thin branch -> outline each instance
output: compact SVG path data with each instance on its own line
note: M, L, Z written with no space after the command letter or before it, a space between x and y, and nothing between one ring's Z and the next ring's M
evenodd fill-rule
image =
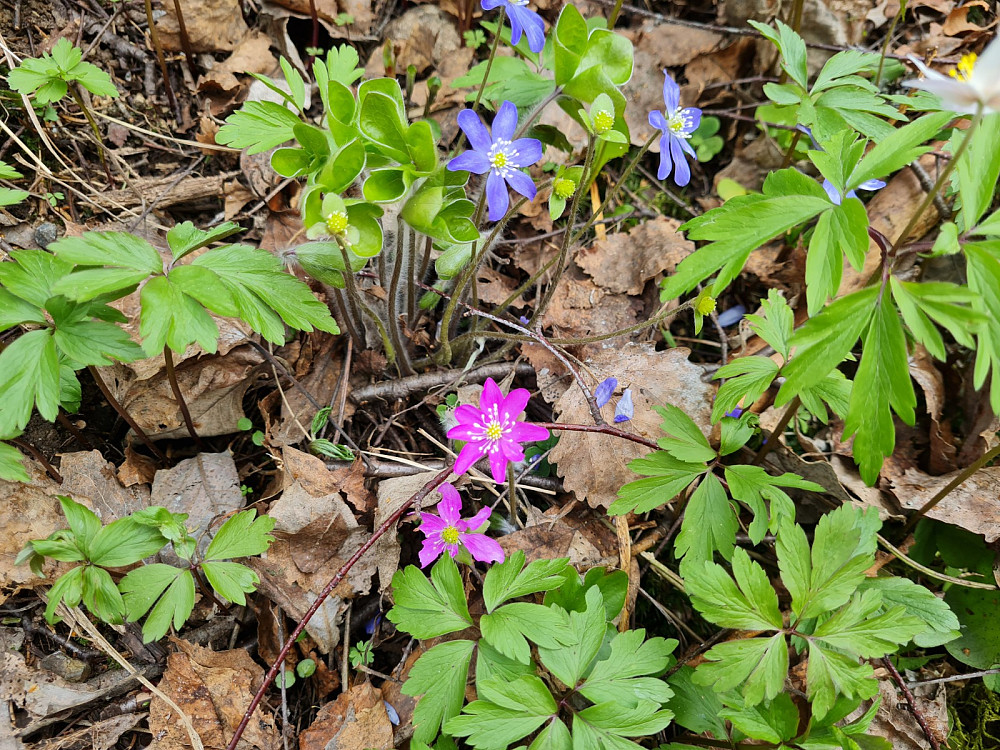
M181 412L186 428L200 450L204 451L208 449L197 433L187 404L180 389L175 370L171 349L165 345L163 352L167 377L171 387L172 392Z
M921 711L918 707L914 695L889 657L885 657L880 660L897 684L904 696L909 706L914 717L924 733L933 750L940 750L940 743L936 735L933 733Z

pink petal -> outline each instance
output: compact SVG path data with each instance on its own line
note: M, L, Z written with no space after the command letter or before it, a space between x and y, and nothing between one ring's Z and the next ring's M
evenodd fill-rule
M515 419L524 411L530 397L530 392L526 389L521 388L511 391L500 406L500 413L501 419L506 421Z
M519 422L508 432L507 438L520 443L542 441L548 439L549 433L547 429L531 423Z
M510 439L502 439L499 444L501 451L507 460L516 463L524 460L524 455L523 451L518 443Z
M468 443L461 449L452 472L459 475L463 474L484 455L487 443L484 441L473 441Z
M505 475L506 467L509 462L500 449L489 453L489 462L492 476L495 482L502 484L506 481Z
M442 497L442 501L438 504L437 509L443 521L449 526L455 526L457 522L461 520L461 499L457 491L454 486L448 483L443 483L438 490Z
M493 406L501 407L504 398L502 393L498 386L492 378L488 378L483 389L480 400L480 411L487 412L491 410Z
M472 440L481 440L484 436L484 430L477 424L460 424L453 427L448 431L447 436L452 439L465 441Z
M443 519L431 513L422 513L421 518L421 524L418 530L428 537L438 533L448 525Z
M473 558L481 562L502 562L505 558L505 554L503 549L497 541L483 534L465 534L460 536L460 540L473 556Z
M462 526L458 527L460 532L474 532L487 523L493 510L487 506L482 509L472 517L461 521Z
M464 404L457 407L454 413L454 417L460 425L482 424L485 420L485 415L478 409L470 405ZM451 437L450 430L448 436Z
M443 540L438 536L427 537L419 553L420 566L425 567L439 557L445 545Z

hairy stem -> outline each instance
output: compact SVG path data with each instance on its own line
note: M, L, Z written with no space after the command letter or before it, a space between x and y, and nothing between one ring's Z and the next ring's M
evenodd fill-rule
M197 433L187 404L180 389L177 378L171 349L166 345L163 351L166 373L175 399L181 412L183 418L188 431L199 449L203 451L208 449Z
M397 366L402 376L410 375L414 373L407 354L399 324L399 307L400 283L404 262L404 226L401 218L397 218L395 256L393 260L392 274L388 291L387 310L389 328L394 345L399 355Z
M476 95L472 108L473 112L478 112L483 93L488 82L493 63L496 56L501 38L501 32L506 16L506 10L505 6L501 5L494 39L487 61L486 67L482 81Z
M111 392L95 366L89 364L87 368L95 382L108 402L157 458L167 464L167 457L162 451L149 437Z
M113 179L111 175L110 169L106 160L105 149L98 125L89 109L85 104L77 88L78 84L74 83L68 86L71 96L84 115L92 131L97 143L98 153L100 162L105 171L107 177L110 185Z
M353 275L350 271L350 260L345 246L338 239L337 243L347 270L343 274L349 299L354 307L362 311L372 320L378 331L382 340L386 355L389 364L395 365L396 359L396 353L384 324L372 308L364 302L359 292Z
M561 431L598 433L616 437L640 444L652 450L658 450L659 446L653 441L606 424L585 425L579 424L545 423L534 423L539 426L550 430Z

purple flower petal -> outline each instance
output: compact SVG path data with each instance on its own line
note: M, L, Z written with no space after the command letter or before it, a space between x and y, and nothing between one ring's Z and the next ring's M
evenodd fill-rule
M746 308L742 305L736 305L718 314L718 321L721 326L726 327L733 325L739 322L746 313Z
M501 562L506 558L503 549L497 541L483 534L466 534L460 536L461 542L469 551L474 559L481 562Z
M666 107L666 113L667 117L672 116L676 111L679 105L679 88L666 69L663 69L665 79L663 89L663 96Z
M486 127L478 115L471 109L465 109L457 114L457 121L460 127L467 137L473 149L477 151L485 152L489 150L492 144L492 139Z
M537 191L535 184L528 175L518 170L515 170L507 176L506 181L514 191L531 200L535 198Z
M829 180L824 179L822 186L832 203L836 205L841 205L842 198L839 192Z
M503 394L498 385L492 378L487 378L480 396L480 411L484 413L490 413L492 410L495 405L499 410L505 400Z
M511 102L505 100L501 105L492 123L493 142L502 139L508 141L512 140L515 131L517 126L518 116L518 112L516 106Z
M520 17L514 12L515 6L508 2L505 4L507 8L509 21L511 28L511 46L517 45L520 41L523 31Z
M671 156L674 163L674 181L677 186L682 187L686 186L690 181L691 172L687 161L684 157L683 149L681 145L682 140L675 137L670 139Z
M524 460L524 453L519 443L511 439L503 439L499 442L500 450L506 459L511 462L518 463Z
M481 7L485 10L489 11L494 9L502 5L506 5L509 0L481 0Z
M508 435L511 439L521 443L542 441L548 439L549 433L547 429L538 425L530 423L518 422L511 429Z
M463 404L456 407L453 413L454 417L459 423L476 422L481 421L482 413L479 409L467 404ZM449 433L447 437L453 437Z
M442 497L437 507L438 513L443 521L449 526L453 526L461 519L461 499L455 487L449 483L443 483L438 490Z
M671 173L673 166L670 150L671 138L669 130L665 130L659 141L660 153L660 161L657 174L657 178L664 181Z
M418 555L421 567L426 567L439 557L445 546L444 542L439 535L426 538Z
M458 155L448 162L447 167L448 171L468 171L477 174L484 174L492 167L489 160L481 151L470 150Z
M492 477L494 481L500 484L504 483L507 464L509 463L508 459L504 456L501 450L496 450L489 453L489 461Z
M421 513L421 523L418 529L423 534L428 537L435 535L448 526L448 523L440 517L431 513Z
M487 523L493 510L487 505L472 517L466 520L461 521L462 527L458 529L461 531L476 532L482 526Z
M668 123L662 112L658 110L649 111L648 118L649 124L653 127L666 133L669 129Z
M607 404L617 388L618 382L616 378L612 377L608 377L600 383L594 391L594 395L598 408L601 408Z
M498 406L501 419L505 421L514 420L523 413L530 398L530 392L526 389L522 388L518 388L511 391Z
M615 424L630 420L634 414L634 410L631 389L626 388L616 407L614 419Z
M526 7L510 3L508 7L508 14L511 20L512 30L516 22L527 36L529 49L535 53L541 52L545 43L545 28L543 19L534 11ZM514 39L512 32L512 44L518 43Z
M858 188L863 190L872 191L878 190L883 188L886 186L886 182L876 179L871 179L860 184Z
M451 428L447 433L447 437L451 439L464 441L477 440L482 440L484 436L484 430L477 424L460 424Z
M493 222L498 221L503 218L507 211L509 206L509 199L507 185L503 178L498 175L495 171L491 171L487 177L486 188L486 192L488 207L488 219Z
M691 122L683 131L685 134L689 134L695 131L700 126L702 115L701 109L696 108L685 108L682 112L683 116Z
M513 141L510 145L511 150L517 150L517 164L511 164L519 168L527 167L533 165L541 159L543 152L543 148L541 143L538 139L530 138L521 138Z
M725 413L725 417L739 418L743 412L743 408L737 406Z
M460 451L453 468L453 472L458 475L463 474L484 455L486 446L485 441L469 441Z

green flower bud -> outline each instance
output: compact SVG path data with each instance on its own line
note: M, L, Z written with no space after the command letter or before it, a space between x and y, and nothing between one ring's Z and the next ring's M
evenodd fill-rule
M558 178L554 180L553 187L553 192L558 198L567 199L573 195L577 187L575 181L565 178Z

